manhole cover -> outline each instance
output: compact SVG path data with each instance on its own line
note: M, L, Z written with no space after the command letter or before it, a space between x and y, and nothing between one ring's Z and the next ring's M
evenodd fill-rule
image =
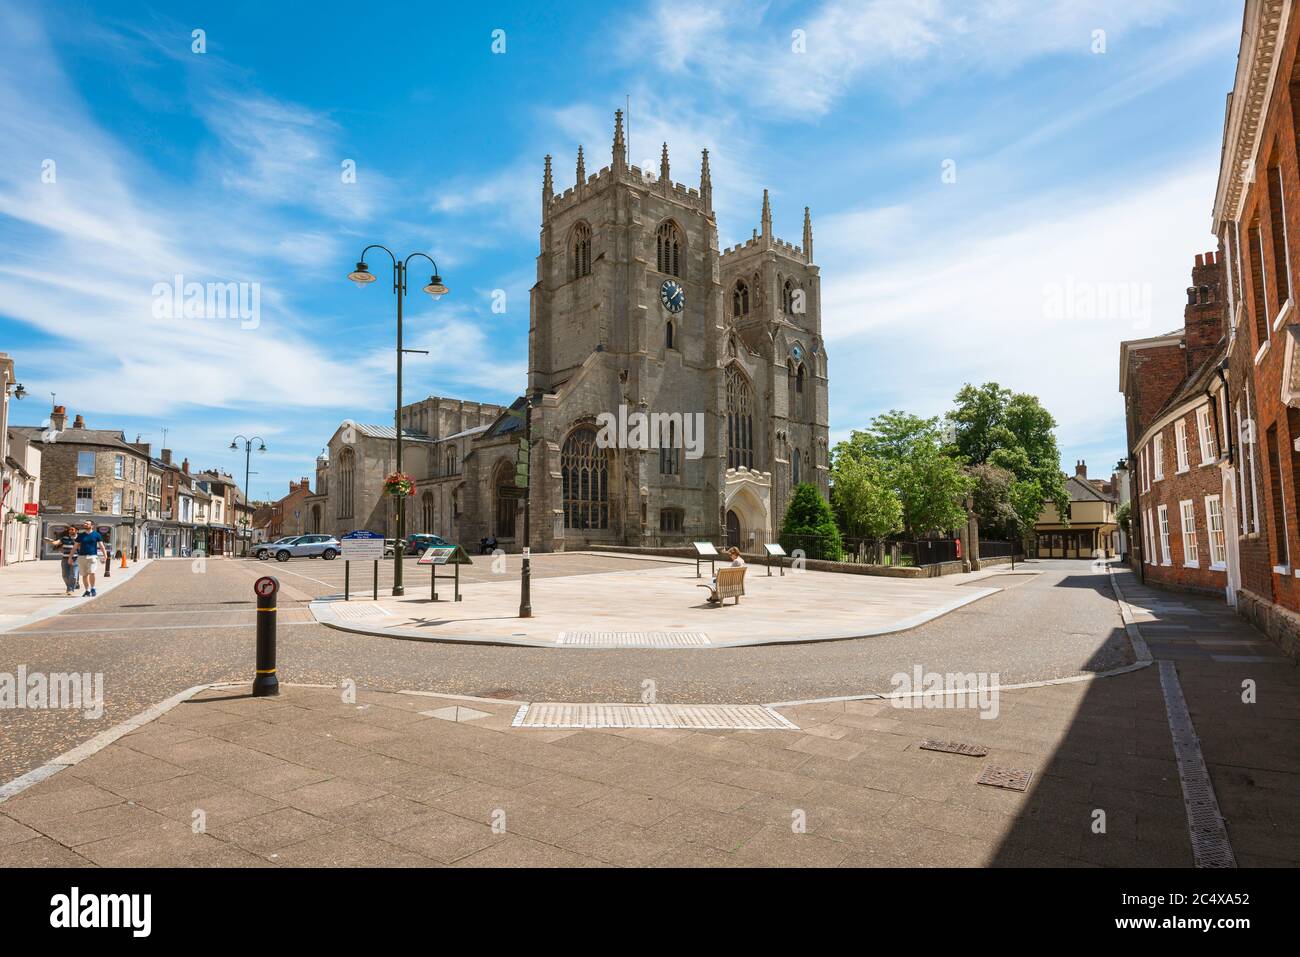
M512 724L518 728L577 728L590 729L613 728L739 730L798 730L797 726L771 708L758 705L654 705L536 703L521 706Z
M699 647L711 644L708 636L701 632L669 632L657 631L635 632L582 632L561 632L557 643L563 646L586 647L627 648L631 647L660 648Z
M1028 770L991 766L987 766L976 783L1018 791L1025 791L1033 777L1034 771Z
M986 756L989 752L989 748L975 744L960 742L952 742L925 740L920 745L921 749L979 757Z

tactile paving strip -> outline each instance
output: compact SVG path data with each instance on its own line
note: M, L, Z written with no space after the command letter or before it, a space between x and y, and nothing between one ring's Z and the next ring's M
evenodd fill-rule
M706 633L698 632L666 632L658 631L636 632L601 632L578 631L574 632L562 632L557 643L565 646L615 648L642 647L651 648L677 648L706 646L711 643Z
M776 730L798 730L797 726L771 708L759 705L645 705L611 704L533 703L521 706L513 721L516 728L633 729Z
M362 620L386 617L391 617L391 613L382 606L374 603L361 603L341 602L332 604L332 610L335 617L342 620Z

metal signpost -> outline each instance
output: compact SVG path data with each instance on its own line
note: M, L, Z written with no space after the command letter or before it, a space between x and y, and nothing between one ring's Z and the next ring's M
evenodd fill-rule
M459 567L463 564L472 564L472 561L464 549L457 545L445 547L431 547L427 549L417 563L431 567L431 601L440 601L436 592L437 566L451 564L454 568L454 601L462 600L459 591Z
M378 600L378 564L384 557L385 541L383 535L372 531L361 529L349 533L340 538L342 554L345 565L345 601L350 600L350 562L355 561L373 561L373 600ZM400 541L396 547L401 547Z
M715 546L709 542L694 542L693 546L696 552L696 558L697 578L701 577L700 572L700 565L701 561L705 560L709 561L711 570L711 576L714 572L714 565L720 556Z
M771 577L771 560L774 556L777 558L781 576L784 576L784 564L783 560L787 553L780 544L772 543L767 543L764 547L767 557L767 575Z

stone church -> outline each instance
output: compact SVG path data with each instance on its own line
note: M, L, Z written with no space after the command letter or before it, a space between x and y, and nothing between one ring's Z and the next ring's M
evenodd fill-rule
M820 283L807 207L801 246L775 237L767 191L763 196L760 227L742 244L719 251L708 152L702 154L698 189L672 181L666 143L657 172L629 165L621 112L616 113L611 164L589 176L579 147L574 186L557 194L549 155L545 158L536 282L531 291L527 396L532 396L531 539L536 551L580 548L587 544L670 544L703 539L755 548L775 537L794 485L807 482L828 494L827 356L821 334ZM417 479L416 495L404 499L406 532L432 532L471 548L490 535L509 551L523 543L522 499L513 479L526 399L503 406L431 396L401 409L404 471ZM383 477L393 470L395 428L344 422L317 461L317 491L306 504L309 528L339 534L360 527L395 536L395 506L379 492ZM607 441L599 422L620 415L665 413L672 423L652 446ZM686 449L673 413L703 424L703 440Z

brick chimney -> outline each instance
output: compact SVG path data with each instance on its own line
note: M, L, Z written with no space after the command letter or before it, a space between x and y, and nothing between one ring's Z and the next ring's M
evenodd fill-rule
M54 405L50 416L51 428L55 431L63 431L66 425L66 407L59 405Z
M181 468L184 473L188 475L190 471L189 462L187 457L182 461Z
M86 427L82 414L77 414L74 419L73 425L72 427L76 429L85 429Z
M1087 481L1087 469L1085 460L1077 460L1076 465L1075 477L1083 481Z
M1188 302L1185 308L1184 323L1186 374L1190 375L1202 366L1213 352L1226 330L1226 298L1223 294L1225 280L1223 264L1214 250L1195 256L1192 274L1192 285L1188 287Z
M171 465L172 463L172 451L165 448L161 450L161 459L164 464Z

